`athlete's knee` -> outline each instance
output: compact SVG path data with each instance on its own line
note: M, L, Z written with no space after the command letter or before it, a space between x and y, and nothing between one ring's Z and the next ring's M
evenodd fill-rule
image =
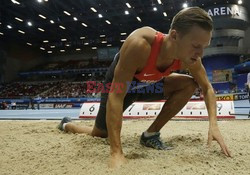
M198 83L194 80L195 79L191 77L189 82L188 87L189 87L191 91L195 91L195 89L199 87Z
M193 79L195 78L190 77L187 81L187 83L185 89L186 90L192 93L196 90L196 88L200 87L199 86L198 83Z

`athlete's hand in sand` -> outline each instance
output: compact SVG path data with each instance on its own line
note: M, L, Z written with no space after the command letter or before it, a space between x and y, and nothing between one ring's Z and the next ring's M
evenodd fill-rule
M216 140L220 146L225 155L229 157L232 157L231 154L226 145L224 142L223 138L218 127L219 126L213 126L209 128L208 135L208 146L210 147L213 140Z
M110 156L109 164L109 168L115 169L120 167L124 164L127 163L127 159L125 158L123 154L114 154Z

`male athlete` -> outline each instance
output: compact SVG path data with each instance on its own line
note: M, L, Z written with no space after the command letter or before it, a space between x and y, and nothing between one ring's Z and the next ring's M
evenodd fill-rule
M84 133L99 137L108 137L110 141L110 167L118 167L126 162L122 149L120 133L122 126L122 115L124 110L135 101L147 101L167 99L161 111L155 120L141 136L140 141L142 145L160 150L166 150L170 148L160 140L160 131L163 126L182 109L189 100L197 87L201 88L203 93L209 116L208 146L214 139L218 142L223 151L226 156L231 156L229 151L223 140L223 138L217 125L216 100L213 89L207 77L206 72L202 64L201 59L203 55L203 51L210 43L213 27L212 20L205 11L197 7L193 7L182 10L174 17L168 34L163 34L149 27L143 27L132 32L128 37L122 46L119 53L115 57L106 75L105 84L112 84L113 91L109 93L102 93L100 108L93 129L88 127L81 127L73 124L69 118L64 118L59 125L59 129L67 132L78 133ZM130 86L127 82L145 82L149 85L160 83L164 84L162 93L156 93L136 94L127 92ZM188 69L192 76L173 73L172 72L181 69ZM115 84L123 84L125 88L119 89L116 88ZM141 92L147 87L138 87ZM131 87L133 90L137 87Z

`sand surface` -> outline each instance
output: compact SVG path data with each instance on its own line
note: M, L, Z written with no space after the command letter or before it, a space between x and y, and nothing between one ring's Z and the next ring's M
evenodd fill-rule
M123 122L122 139L123 149L129 162L118 170L110 170L107 166L109 151L109 146L107 140L79 134L67 134L59 131L55 128L59 121L0 121L0 175L20 175L24 174L31 175L59 175L63 174L74 175L101 175L105 174L144 175L175 174L180 175L189 174L220 175L225 174L230 175L235 174L250 174L250 121L220 121L219 126L226 142L234 158L227 158L221 152L217 143L213 142L211 150L206 147L207 139L208 121L171 121L162 129L161 134L162 140L173 145L175 149L168 151L159 151L141 146L139 143L139 138L142 132L151 124L152 120L147 120L128 120ZM93 120L75 122L80 125L87 125L92 126L94 122Z

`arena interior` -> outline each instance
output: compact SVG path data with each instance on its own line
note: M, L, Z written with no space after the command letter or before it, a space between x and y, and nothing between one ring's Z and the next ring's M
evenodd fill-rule
M249 94L250 80L250 0L244 0L143 0L74 0L70 1L54 0L0 0L0 149L0 174L6 175L15 174L179 174L249 174L250 170L250 133L250 98ZM165 101L141 102L136 102L124 112L124 117L122 133L122 143L129 162L119 170L110 170L106 164L109 152L108 139L101 139L79 134L65 134L56 128L61 119L66 116L71 117L79 125L83 124L93 126L98 110L101 90L100 84L104 83L105 75L115 55L131 32L141 27L148 26L167 34L172 20L178 11L192 6L197 6L207 11L214 21L214 28L210 46L205 49L202 61L217 97L217 120L226 142L233 155L232 159L225 157L220 151L219 146L214 143L210 149L206 147L208 124L208 117L201 89L197 89L188 103L162 130L162 139L172 144L176 149L164 152L142 147L139 143L139 136L159 113ZM96 92L89 91L87 82L95 82ZM176 72L182 74L190 74L188 70Z

